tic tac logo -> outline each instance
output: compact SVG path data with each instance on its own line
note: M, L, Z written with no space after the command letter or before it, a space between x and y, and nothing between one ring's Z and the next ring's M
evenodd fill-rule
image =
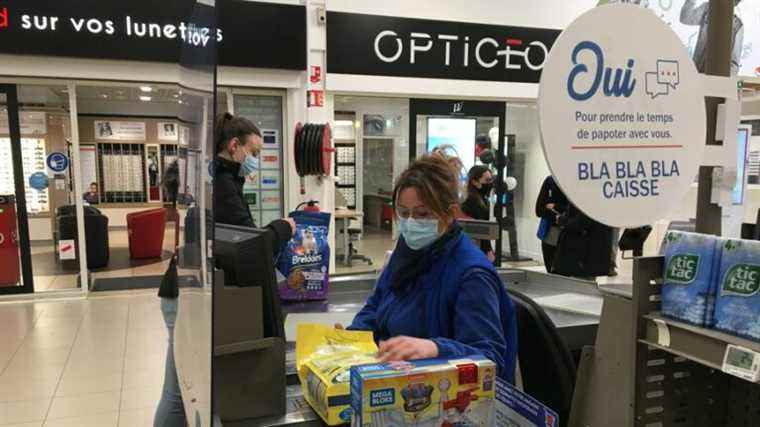
M755 295L760 291L760 266L748 264L737 264L730 268L725 275L722 286L722 294L725 295L748 297Z
M503 44L491 37L485 37L478 40L471 40L470 36L463 36L451 34L431 34L420 32L411 32L409 40L404 40L397 32L390 30L383 30L378 33L374 40L374 52L377 58L386 63L395 63L401 59L405 52L404 46L409 45L408 60L409 64L416 64L419 55L431 51L436 43L442 43L444 48L443 63L445 67L451 66L452 46L462 51L462 63L457 65L469 68L473 53L475 62L482 68L491 69L502 63L504 68L508 70L521 70L525 67L531 70L536 71L543 69L549 50L545 43L537 40L529 42L520 39L507 37L503 38ZM530 56L533 51L539 52L539 60L534 56Z
M568 77L567 84L567 89L570 97L577 101L585 101L596 95L601 85L605 97L630 97L636 86L637 80L632 77L635 61L629 58L624 68L615 68L605 67L604 52L598 44L592 41L584 41L577 44L573 50L571 56L573 67ZM577 78L589 72L589 64L597 71L589 87L580 87L576 82ZM591 64L580 62L579 58L584 51L592 54L594 59Z
M3 30L7 29L9 25L9 14L8 9L7 7L3 7L1 8L0 9L0 29Z
M700 262L700 258L698 255L688 254L679 254L672 257L666 268L665 279L667 282L681 284L691 284L696 278Z

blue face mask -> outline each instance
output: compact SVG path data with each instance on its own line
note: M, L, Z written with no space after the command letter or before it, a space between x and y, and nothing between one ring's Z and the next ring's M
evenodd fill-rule
M426 247L433 243L439 236L437 219L429 219L399 218L399 230L409 248L413 250L418 250Z
M247 154L245 159L241 166L240 172L241 176L247 176L256 171L259 167L259 159L250 154Z

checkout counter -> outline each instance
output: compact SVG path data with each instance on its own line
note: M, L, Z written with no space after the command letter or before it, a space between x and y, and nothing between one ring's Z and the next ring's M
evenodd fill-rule
M254 365L260 374L263 366L250 359L247 365L238 359L234 364L235 374L221 375L217 370L214 376L216 408L222 400L237 400L236 404L226 404L227 409L244 406L242 402L252 399L266 401L272 398L281 409L283 393L285 410L282 416L250 418L220 414L214 414L213 425L229 427L258 426L322 426L322 421L304 400L295 368L295 337L296 325L301 322L332 324L339 323L348 324L361 308L372 291L377 278L377 273L332 277L330 284L330 295L327 301L306 302L282 305L282 331L284 348L276 351L280 356L267 358L266 362L274 366L268 371L278 371L273 367L284 365L284 382L278 388L277 396L263 397L259 386L247 386L247 396L240 400L242 375L254 382L258 380L251 372ZM594 282L547 274L543 270L528 268L524 269L500 269L499 274L509 290L518 292L528 297L539 306L556 328L557 333L572 355L576 366L583 366L582 360L589 348L597 343L597 334L608 297L631 300L631 285L609 285L601 287ZM230 307L222 307L218 292L223 289L230 293L229 304L237 305L238 310L242 309L247 298L239 293L252 292L261 301L261 291L254 288L224 287L224 275L220 274L215 281L214 312L214 370L219 369L219 359L241 351L249 351L259 345L248 341L242 345L225 343L220 347L220 336L224 342L234 340L231 335L260 334L260 330L251 332L239 329L247 322L234 321L237 330L220 332L219 313L233 311ZM197 394L197 390L186 389L186 377L183 350L180 345L175 351L183 396ZM232 387L225 391L219 391L220 377L226 377ZM178 320L177 331L195 327L191 325L180 325ZM193 317L179 317L186 322L193 322ZM198 410L187 403L186 411ZM246 316L252 315L248 308Z
M295 370L295 329L298 322L316 322L331 325L335 323L348 323L361 308L369 295L377 278L376 273L336 277L331 280L330 296L327 301L310 302L282 305L285 316L287 398L286 402L287 412L283 416L227 422L217 421L214 425L239 427L256 426L264 427L287 426L323 426L322 421L304 400ZM501 269L499 273L507 287L530 297L540 305L557 328L558 332L572 353L579 358L584 346L594 345L602 307L602 291L592 282L551 275L528 269Z

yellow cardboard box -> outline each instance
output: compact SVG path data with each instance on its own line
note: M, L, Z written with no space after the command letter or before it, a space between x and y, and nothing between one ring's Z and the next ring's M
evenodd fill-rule
M356 366L351 369L351 397L353 412L352 427L400 427L404 426L427 427L490 427L494 404L496 376L496 364L483 357L452 360L437 359Z

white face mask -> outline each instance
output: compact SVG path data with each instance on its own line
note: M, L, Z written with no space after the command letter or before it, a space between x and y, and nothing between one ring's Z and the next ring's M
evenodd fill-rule
M436 219L427 219L399 218L399 230L409 248L413 250L419 250L428 246L437 240L440 235L438 231L440 222Z

